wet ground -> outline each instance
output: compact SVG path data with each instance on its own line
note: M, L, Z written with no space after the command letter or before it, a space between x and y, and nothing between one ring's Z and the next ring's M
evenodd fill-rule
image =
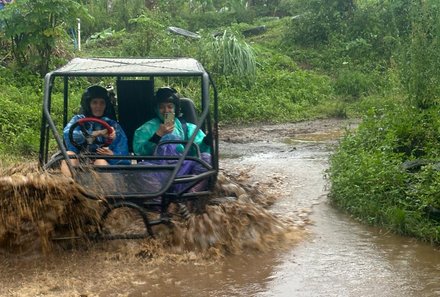
M221 166L223 172L236 174L237 179L250 185L257 186L276 198L275 203L267 208L262 216L255 215L256 222L272 222L281 229L285 220L294 228L285 232L284 245L279 240L267 241L272 247L251 244L228 254L217 249L201 253L196 250L179 253L166 248L161 243L117 242L108 242L81 249L66 250L54 250L51 254L43 256L39 253L32 253L22 256L7 254L0 255L0 296L440 296L440 252L434 247L406 238L398 237L374 228L363 226L331 207L326 196L328 187L324 172L328 167L328 158L345 128L354 128L356 123L329 120L286 125L231 128L225 127L221 129ZM237 232L238 242L243 242L243 237L249 234Z
M270 253L266 255L266 263L271 263L271 273L264 281L264 290L252 292L253 296L440 296L440 251L436 248L409 238L400 237L375 228L368 227L360 224L331 206L326 196L328 187L324 172L328 166L328 157L337 144L337 138L343 130L356 128L356 123L332 121L305 122L298 125L276 126L273 134L271 126L248 128L252 137L229 136L233 144L225 153L233 154L238 151L245 151L232 162L235 166L255 167L252 172L260 178L274 173L286 176L286 195L273 207L274 211L288 211L301 208L310 208L311 225L308 225L309 235L305 241L288 251ZM247 143L246 149L239 149L242 143ZM260 141L249 141L249 139L259 139Z

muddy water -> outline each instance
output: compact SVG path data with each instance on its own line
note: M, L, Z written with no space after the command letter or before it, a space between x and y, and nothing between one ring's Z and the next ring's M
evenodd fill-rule
M36 252L23 255L0 254L0 296L440 296L440 252L430 246L360 225L331 207L328 203L325 170L328 166L328 156L336 144L335 140L341 133L341 123L320 122L318 126L267 126L223 131L221 147L221 166L223 172L241 172L237 179L264 190L274 203L265 210L246 206L242 210L257 221L270 222L282 229L286 221L294 229L283 233L285 245L271 238L259 241L271 244L273 249L242 240L250 233L234 229L240 243L247 242L247 247L236 247L235 251L227 252L215 245L202 252L194 248L181 252L169 247L165 239L153 242L123 241L106 242L64 250L59 248L46 255ZM217 215L231 214L229 221L239 223L233 219L233 209L211 209L206 220L215 221ZM268 225L252 222L262 230L268 230ZM251 213L253 209L261 211L262 215ZM254 233L259 234L259 229L253 228Z
M287 186L282 199L273 206L273 211L286 212L298 209L310 209L309 219L311 223L307 228L310 233L305 241L288 251L269 253L265 255L267 263L271 263L271 274L262 281L264 289L251 292L255 296L440 296L440 251L436 248L412 239L396 236L375 228L368 227L360 224L333 208L329 203L327 197L327 183L325 179L325 170L328 166L328 156L337 144L336 140L341 131L335 127L334 123L320 131L305 133L300 129L277 138L273 141L264 136L271 133L263 133L262 141L249 142L245 139L239 139L228 145L228 149L225 153L237 159L231 162L235 166L253 167L253 173L257 179L275 173L285 177ZM270 126L261 129L270 132ZM240 156L236 155L237 151L245 152ZM258 134L254 129L250 132Z

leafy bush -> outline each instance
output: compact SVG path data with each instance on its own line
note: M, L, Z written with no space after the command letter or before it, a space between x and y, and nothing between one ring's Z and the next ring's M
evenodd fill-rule
M318 107L324 105L333 100L333 92L330 79L328 77L300 70L293 71L278 68L276 63L271 63L271 61L266 61L266 63L261 63L256 74L255 84L248 88L245 84L240 85L239 82L241 78L236 76L234 84L224 81L224 78L220 78L219 83L224 86L220 90L219 96L223 99L220 105L220 114L227 115L227 117L222 117L222 121L229 122L249 122L262 121L274 123L288 121L296 121L317 116L317 114L323 114L327 111Z
M343 66L344 61L364 72L376 69L380 66L383 70L391 65L401 44L401 40L408 31L401 28L400 17L407 19L408 13L401 12L401 7L392 2L372 2L354 5L352 1L325 1L315 0L304 4L302 13L291 20L284 33L284 46L291 49L291 55L297 60L326 71L333 71ZM399 16L397 12L404 14Z
M39 131L41 112L41 95L40 81L34 85L38 87L32 87L32 83L38 82L38 77L27 74L12 73L6 69L0 69L0 85L3 85L0 89L0 105L2 108L0 115L0 136L2 143L0 147L0 151L16 154L28 154L35 153L38 149Z
M67 23L71 26L76 23L77 16L89 17L80 4L72 0L23 0L17 2L12 5L7 5L4 9L0 10L0 22L4 25L0 28L4 31L4 35L12 41L12 53L17 64L22 68L27 68L38 73L42 76L47 73L59 42L63 40L67 35L66 30Z
M375 83L372 77L359 71L342 70L339 74L335 82L335 90L336 94L344 96L347 99L359 99L362 95L366 95L371 92L375 89Z
M411 34L407 41L408 45L402 48L402 54L400 58L401 75L409 95L410 103L420 108L429 108L436 104L439 97L440 99L440 61L440 39L439 35L440 31L440 22L438 17L440 14L440 8L437 3L433 4L426 2L420 2L420 4L411 4L411 21L412 19Z
M255 17L254 13L251 11L229 12L225 11L221 12L213 11L202 13L191 13L182 15L183 18L189 26L188 29L192 31L198 31L202 29L214 29L224 27L234 23L252 23Z
M388 65L393 54L398 48L401 36L395 20L406 17L403 15L396 15L396 9L391 2L381 3L375 3L373 2L367 5L357 7L348 23L346 25L346 32L343 40L345 43L345 54L349 56L352 60L362 63L376 61L376 63L380 61Z
M94 18L82 18L81 20L82 28L81 28L83 36L89 37L97 32L101 32L108 28L112 28L117 31L129 28L129 20L136 17L145 10L145 1L141 0L115 0L111 1L103 0L94 0L92 1L86 1L89 3L82 4L93 17Z
M286 32L286 39L300 46L317 46L329 43L333 35L344 34L347 26L347 20L351 19L351 17L355 9L354 1L350 0L304 0L300 1L303 10L297 17L293 18L288 30Z
M139 17L128 20L133 26L131 34L129 41L124 42L124 51L128 56L143 57L149 56L153 48L160 48L161 41L160 43L161 38L164 34L164 25L160 21L154 14L150 13L143 13Z
M440 174L431 166L422 167L421 171L414 173L404 170L403 162L420 158L431 160L436 160L440 156L438 132L440 128L440 123L437 110L429 110L422 112L414 108L401 106L394 106L388 110L373 110L366 116L355 134L350 133L345 136L336 152L332 156L329 174L332 185L330 195L331 199L335 204L344 209L363 221L389 228L397 233L413 235L433 241L440 242L435 221L430 221L425 212L426 206L439 205L438 190L440 183Z

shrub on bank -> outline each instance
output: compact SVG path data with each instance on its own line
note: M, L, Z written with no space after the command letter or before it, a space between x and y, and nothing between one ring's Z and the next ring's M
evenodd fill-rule
M0 147L0 153L3 152L10 154L30 154L37 151L39 141L39 131L41 112L41 97L38 95L41 94L41 82L37 75L33 75L25 72L19 73L15 73L5 68L0 68L0 103L1 108L0 117L0 134L1 138Z
M329 77L301 70L293 71L282 70L269 65L258 69L254 86L248 87L239 84L220 81L222 87L219 89L221 101L219 107L222 122L243 122L247 123L258 122L268 122L275 123L301 120L327 116L334 111L327 103L335 101L331 84Z
M415 236L430 242L440 243L440 224L438 220L436 211L440 206L440 166L438 166L440 151L438 146L440 126L438 110L434 109L423 111L414 108L401 106L395 106L388 110L371 110L359 127L357 132L346 135L337 150L331 158L331 166L329 170L329 174L332 185L330 193L331 202L350 213L359 220L372 224L385 227L399 234ZM411 169L404 167L409 161L422 164Z

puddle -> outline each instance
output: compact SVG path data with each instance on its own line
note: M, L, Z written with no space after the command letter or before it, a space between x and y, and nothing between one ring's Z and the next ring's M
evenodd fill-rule
M313 142L311 143L322 142L333 142L338 139L344 135L345 131L339 129L339 130L330 131L322 132L295 134L294 137L286 139L284 142L288 144L304 143Z

